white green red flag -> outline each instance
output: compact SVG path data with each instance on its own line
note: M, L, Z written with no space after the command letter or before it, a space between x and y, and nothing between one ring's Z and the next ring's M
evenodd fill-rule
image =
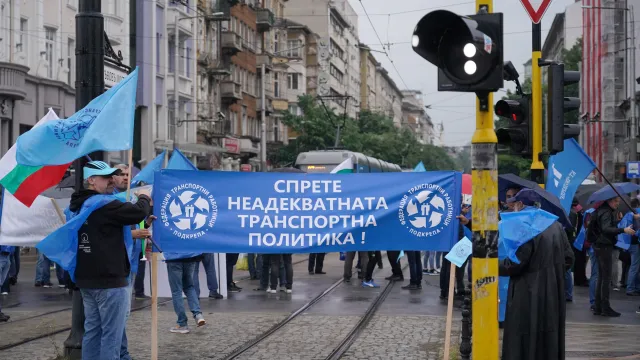
M340 173L353 173L354 164L353 163L350 157L349 157L330 172L333 174Z

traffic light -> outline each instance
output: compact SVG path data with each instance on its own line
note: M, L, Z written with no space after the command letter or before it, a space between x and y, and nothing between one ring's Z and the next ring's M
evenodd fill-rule
M437 10L426 15L418 22L412 37L413 50L425 59L439 68L438 77L438 91L473 92L493 92L503 87L503 17L501 13L484 14L461 16L447 10Z
M512 155L527 156L532 153L531 130L531 97L528 95L523 95L521 98L513 100L501 100L496 103L495 108L495 114L501 117L508 119L509 123L507 127L497 129L496 133L499 145L509 147Z
M548 87L547 110L547 133L548 151L552 155L564 150L564 139L577 138L580 134L580 127L576 124L564 124L564 113L579 109L581 103L579 98L564 96L564 87L573 84L579 83L580 79L580 71L564 71L564 64L551 63L548 69Z

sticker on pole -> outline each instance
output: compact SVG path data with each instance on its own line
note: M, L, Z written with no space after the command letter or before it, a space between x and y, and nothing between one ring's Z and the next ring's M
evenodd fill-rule
M484 38L484 50L487 54L491 54L492 50L492 39L488 36L483 34Z
M537 24L539 23L552 2L551 0L521 0L521 2L531 19L533 23Z

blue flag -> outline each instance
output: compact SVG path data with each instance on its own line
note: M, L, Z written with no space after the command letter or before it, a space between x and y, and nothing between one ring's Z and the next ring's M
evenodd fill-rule
M636 231L636 236L640 235L640 229L637 229L637 226L634 226L633 212L628 212L621 220L618 224L618 228L625 228L629 226L633 226ZM622 233L617 236L617 242L615 246L624 250L628 250L631 244L631 236L624 233ZM640 207L635 211L640 213Z
M461 173L451 171L439 171L419 173L392 173L354 174L344 177L337 177L332 174L307 174L303 177L290 173L259 173L162 170L156 173L154 184L154 212L158 219L154 225L154 239L164 251L179 253L261 253L271 254L395 250L416 251L420 250L449 251L458 239L459 224L455 215L460 213Z
M509 280L510 280L508 276L499 276L498 280L499 298L499 321L502 322L505 320L506 310L508 295ZM501 232L499 233L498 244L498 259L501 261L508 257L507 249L504 244L504 239Z
M416 172L426 172L426 169L422 161L420 161L420 163L415 167L413 171Z
M117 199L112 195L94 195L84 202L80 211L76 214L70 212L68 208L64 211L67 218L66 224L59 228L37 244L36 248L44 254L45 256L59 265L70 274L71 280L75 282L75 273L78 245L78 232L92 212ZM126 249L130 259L133 252L133 241L130 226L123 227Z
M17 148L16 159L19 164L31 166L56 165L67 164L90 153L97 151L117 151L131 149L133 144L133 130L138 74L137 67L133 72L115 86L93 100L85 107L67 119L52 120L34 128L19 137L17 141Z
M141 182L148 184L153 184L154 173L161 170L164 164L164 158L167 151L163 151L162 153L155 158L150 162L132 179L131 184L132 188L136 186Z
M167 169L180 170L198 170L196 166L188 159L177 149L174 149L173 153L167 164Z
M455 244L451 250L445 257L445 258L458 267L462 267L469 256L472 252L472 244L470 240L465 236L459 241Z
M558 197L565 211L569 213L574 195L576 191L581 184L596 167L593 161L584 151L574 139L568 139L564 141L564 151L550 157L548 167L549 171L547 179L546 190Z
M528 207L523 210L518 212L505 212L501 213L502 220L499 224L499 234L503 239L502 243L509 259L516 263L520 263L516 255L518 248L532 239L544 231L556 221L558 217L546 211L532 207Z

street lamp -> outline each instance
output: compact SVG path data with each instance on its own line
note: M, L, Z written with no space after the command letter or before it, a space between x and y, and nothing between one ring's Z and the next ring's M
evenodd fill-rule
M182 20L189 19L204 18L208 20L215 20L216 17L224 15L223 11L210 14L182 17L181 18L177 14L175 18L174 47L174 115L173 116L174 126L177 126L177 120L179 115L178 102L179 98L178 83L178 70L179 58L178 54L179 46L179 22ZM177 129L174 128L173 135L172 134L173 147L175 150L176 146Z
M632 90L630 102L631 120L631 139L634 140L638 135L638 126L636 118L636 88L632 81L636 78L636 46L634 10L632 5L626 8L616 7L598 7L587 5L583 5L582 8L585 9L619 10L627 11L630 15L631 33L631 39L632 47L630 48L626 45L626 60L627 64L631 64L631 76L627 75L627 79L631 79L627 84L627 90L630 83ZM637 155L637 150L633 149L630 153L633 158L630 160L635 160ZM628 31L626 31L625 38L625 44L627 43L628 37ZM628 51L631 50L631 61L629 61Z

